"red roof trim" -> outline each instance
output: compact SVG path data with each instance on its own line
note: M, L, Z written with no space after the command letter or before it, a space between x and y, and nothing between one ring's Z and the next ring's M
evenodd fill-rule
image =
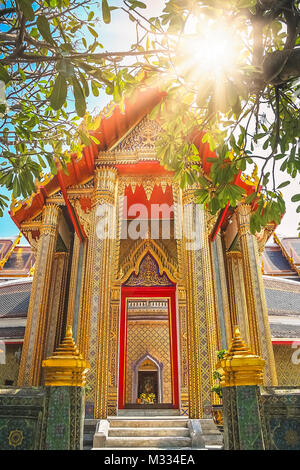
M290 345L295 344L295 345L299 344L300 346L300 339L295 340L291 340L287 339L288 340L272 340L272 344L277 345Z

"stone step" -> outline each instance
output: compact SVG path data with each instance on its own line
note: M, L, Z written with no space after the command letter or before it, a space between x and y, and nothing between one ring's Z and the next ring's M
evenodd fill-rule
M180 414L180 410L178 409L167 408L165 409L161 408L163 409L122 409L118 410L118 416L122 417L133 416L141 416L145 417L149 416L179 416Z
M100 419L91 419L85 418L84 421L84 426L92 426L96 427L96 425L99 420Z
M95 419L85 419L84 422L83 446L83 450L91 450L93 446L93 440L96 429L96 425L99 420Z
M109 418L110 428L115 428L115 427L119 428L138 427L162 427L166 428L183 427L187 427L188 423L188 420L184 418L179 418L175 419L173 418L169 419L153 418L143 419L129 418L125 419L125 418L121 419L117 417L117 418Z
M86 443L94 442L93 441L94 433L88 433L84 432L83 438L83 442Z
M205 443L206 446L210 448L213 446L217 446L218 447L223 445L223 436L220 432L215 424L212 419L201 419L201 426Z
M123 448L125 447L138 448L142 447L147 448L166 448L164 449L176 448L191 447L191 438L187 437L112 437L108 436L105 444L105 448Z
M115 437L119 436L124 437L148 437L146 436L154 437L164 436L172 437L170 436L181 437L189 437L190 435L189 429L185 427L168 428L162 427L119 427L121 428L113 427L115 428L110 428L109 433L109 437Z

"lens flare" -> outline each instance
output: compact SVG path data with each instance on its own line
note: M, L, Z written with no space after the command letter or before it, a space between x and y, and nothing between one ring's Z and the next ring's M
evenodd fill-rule
M182 60L181 65L183 68L192 69L195 76L204 75L209 75L218 79L223 74L230 74L235 69L236 63L240 53L239 46L239 42L234 32L226 25L221 23L209 24L204 23L200 32L187 35L184 35L179 45L178 50Z

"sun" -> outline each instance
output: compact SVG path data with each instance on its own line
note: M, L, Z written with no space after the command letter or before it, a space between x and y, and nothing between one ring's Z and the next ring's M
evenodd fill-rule
M178 45L178 52L181 59L181 66L183 71L190 70L191 79L193 75L197 78L201 75L210 76L216 79L220 79L223 74L231 75L236 68L238 59L241 51L241 42L237 36L234 28L230 28L228 24L222 21L214 22L209 21L201 23L201 29L198 25L198 31L183 35Z

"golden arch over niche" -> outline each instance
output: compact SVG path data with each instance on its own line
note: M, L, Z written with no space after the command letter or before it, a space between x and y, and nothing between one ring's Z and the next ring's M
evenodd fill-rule
M148 253L153 257L156 262L158 266L159 274L161 276L165 273L170 280L174 283L178 283L179 277L178 266L177 266L169 260L166 254L159 244L157 244L154 240L146 239L139 244L138 244L126 259L124 263L120 268L120 276L118 281L124 284L129 278L133 273L137 276L139 272L141 262Z

